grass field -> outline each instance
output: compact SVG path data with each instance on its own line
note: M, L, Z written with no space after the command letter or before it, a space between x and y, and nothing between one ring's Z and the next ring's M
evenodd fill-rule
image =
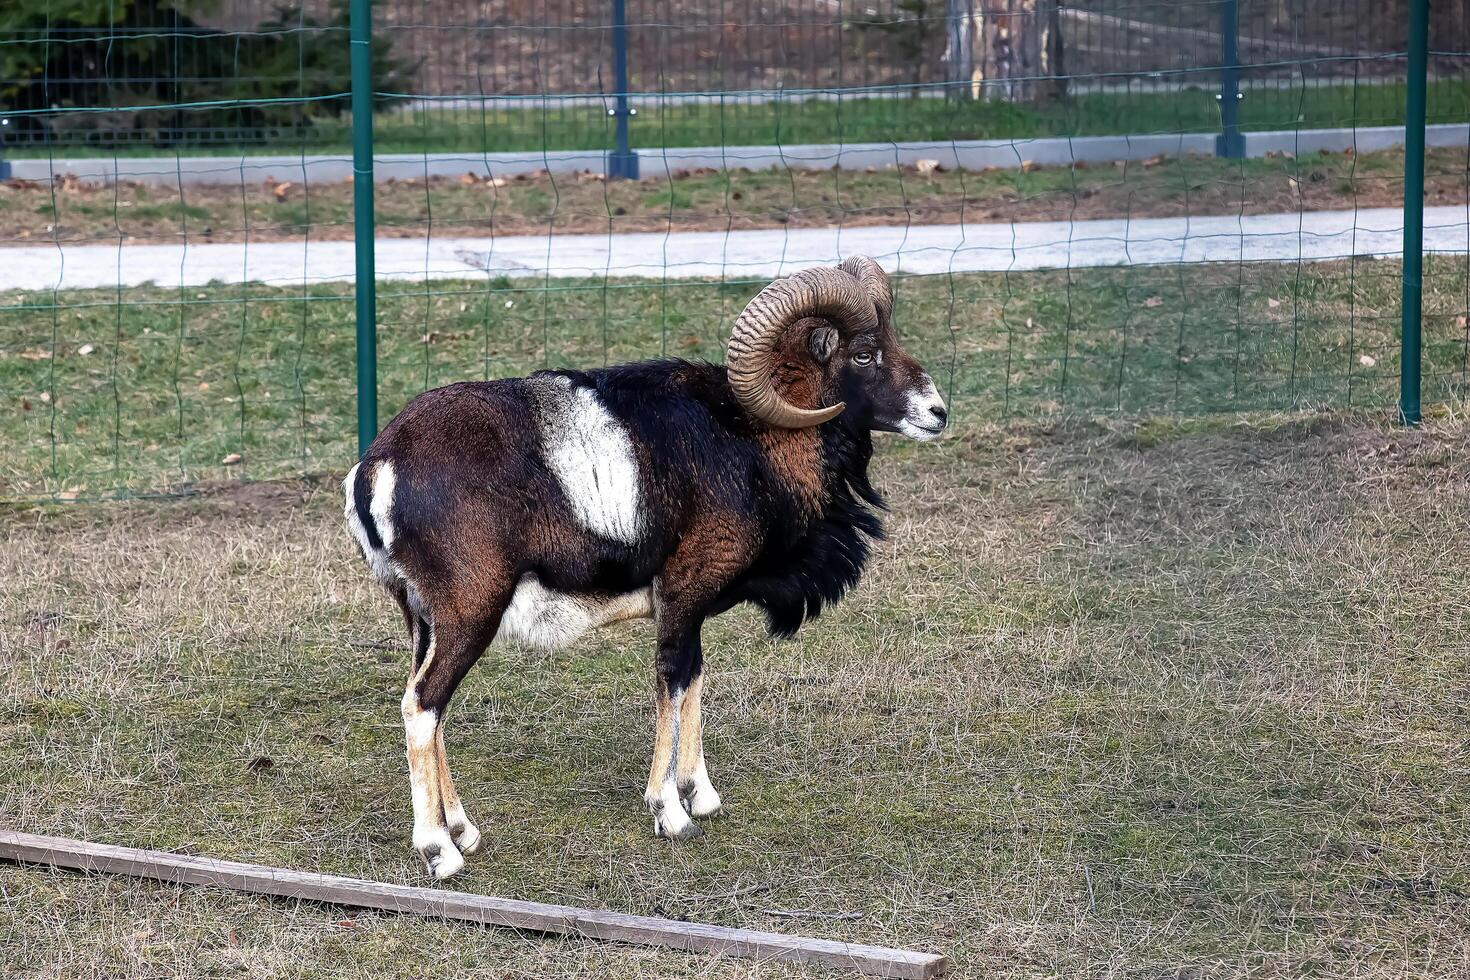
M1049 105L986 100L874 97L860 90L839 99L809 100L799 93L769 101L755 101L739 92L709 96L705 101L644 104L630 121L630 145L635 148L992 139L1218 131L1221 123L1213 82L1178 91L1083 94ZM555 94L528 108L468 109L427 107L384 112L375 117L375 147L378 153L589 150L614 146L613 122L603 105L558 101ZM1240 126L1251 131L1402 125L1406 89L1401 83L1320 85L1286 81L1248 85L1240 107ZM54 147L18 145L5 151L14 158L87 155L136 155L346 152L350 144L350 119L322 119L307 128L246 144L214 143L172 146L79 144ZM1470 118L1470 82L1441 78L1428 84L1428 122L1463 122ZM200 115L196 125L213 131L231 125L230 117Z
M1357 154L1318 154L1245 160L1207 158L1157 159L1112 165L918 173L913 166L868 172L771 170L677 171L666 175L649 165L642 180L607 182L586 174L525 174L493 181L480 174L381 183L375 190L376 228L379 237L536 234L915 224L1160 217L1402 206L1404 164L1402 151ZM280 183L274 179L247 182L223 169L217 185L88 184L65 178L58 182L0 181L0 245L75 242L135 243L350 239L353 231L351 182ZM1463 204L1470 195L1470 167L1464 147L1428 151L1425 204Z
M1207 86L1168 93L1139 92L1079 95L1048 106L998 101L848 97L837 100L783 100L759 103L741 101L739 93L703 104L660 104L642 109L630 122L630 145L635 148L669 146L720 146L969 139L1016 139L1144 133L1215 132L1221 123L1215 88ZM378 152L484 149L506 150L597 149L612 146L612 122L600 106L553 106L540 109L481 111L427 109L385 116L374 125ZM1313 86L1287 83L1249 88L1240 105L1240 126L1250 130L1402 125L1405 90L1403 84ZM1430 123L1470 120L1470 82L1438 79L1429 86Z
M913 277L898 285L897 322L908 346L930 367L960 416L975 418L1289 409L1318 406L1392 407L1397 393L1400 263L1366 258L1322 263L1134 267ZM186 490L202 481L278 477L346 465L355 436L354 335L350 288L320 285L297 289L247 286L8 294L0 307L0 497L70 499L128 491ZM543 367L582 367L665 355L719 360L733 320L760 282L571 281L514 283L504 280L384 284L379 291L379 371L384 420L417 391L458 380L522 374ZM1430 259L1425 283L1427 400L1458 397L1465 379L1470 275L1463 257Z
M982 423L971 415L934 447L884 441L875 474L893 501L892 534L859 592L792 642L768 642L747 610L708 627L707 747L730 812L701 840L676 847L653 838L638 800L650 745L649 628L622 626L555 655L496 648L468 678L449 724L449 755L487 846L455 888L938 950L953 957L958 977L1447 977L1470 970L1470 781L1466 780L1467 568L1459 558L1470 522L1465 420L1446 414L1411 432L1359 415L1307 414L1125 423ZM395 611L369 582L343 531L334 479L232 486L193 499L7 508L0 570L0 826L418 883L397 707L406 662ZM65 872L7 868L0 877L0 974L37 977L818 976L826 973L767 967Z

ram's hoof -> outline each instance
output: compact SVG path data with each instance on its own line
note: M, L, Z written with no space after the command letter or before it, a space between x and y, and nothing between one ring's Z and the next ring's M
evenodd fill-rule
M479 830L472 824L467 823L459 828L451 828L451 835L457 848L463 856L471 856L479 852L482 842L482 836Z
M671 830L667 828L661 823L657 831L660 837L671 840L689 840L704 836L705 832L700 826L688 820L683 824Z
M689 840L703 835L703 830L691 821L685 812L682 805L667 803L663 800L658 799L648 802L653 821L655 834L660 837L672 840Z
M712 790L701 792L697 790L693 790L680 798L684 808L689 815L696 818L711 818L721 816L723 812L722 802L718 794Z
M464 866L464 859L456 848L443 844L432 844L420 850L430 873L438 880L444 880L458 873Z

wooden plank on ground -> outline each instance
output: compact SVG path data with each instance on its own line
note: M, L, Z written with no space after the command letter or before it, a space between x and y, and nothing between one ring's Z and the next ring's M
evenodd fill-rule
M874 976L923 980L945 974L949 962L942 955L773 933L416 887L228 861L0 830L0 859L90 871L102 871L183 884L213 885L246 892L455 919L497 926L761 960L827 964Z

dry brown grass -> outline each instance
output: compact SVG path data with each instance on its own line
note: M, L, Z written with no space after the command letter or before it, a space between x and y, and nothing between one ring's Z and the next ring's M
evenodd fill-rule
M487 845L460 888L946 951L962 976L1447 976L1470 971L1466 677L1469 422L1447 416L1409 433L1358 416L1310 416L968 428L936 447L888 444L878 470L893 499L892 537L856 596L787 644L763 640L754 614L734 613L708 628L710 765L731 811L703 840L676 847L652 839L637 799L649 744L646 626L621 627L556 655L492 650L467 682L449 728L451 761ZM190 500L5 510L0 572L0 825L417 883L396 709L405 653L358 644L398 639L393 610L369 585L341 527L331 481L231 488ZM795 971L67 873L6 869L0 877L0 972L31 976L741 976ZM857 919L775 920L769 908L861 914ZM755 883L764 891L709 899Z

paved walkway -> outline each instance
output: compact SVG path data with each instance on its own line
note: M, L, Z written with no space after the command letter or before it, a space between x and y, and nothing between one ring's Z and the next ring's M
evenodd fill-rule
M378 278L404 280L480 278L489 275L523 279L550 277L768 278L856 253L872 255L889 270L915 274L1205 262L1323 260L1357 255L1394 256L1401 252L1402 214L1397 208L1369 210L1161 219L737 231L379 240L377 244ZM183 286L250 281L276 286L353 281L354 255L351 242L34 247L0 249L0 289L88 288L143 285ZM1425 251L1470 253L1470 205L1425 209Z
M835 144L731 145L634 149L644 177L664 177L685 168L807 170L886 168L931 159L950 169L1020 168L1027 165L1068 166L1075 162L1102 163L1163 157L1214 156L1217 135L1207 132L1047 138L935 141L850 142ZM85 182L132 181L173 188L181 184L254 184L269 179L308 184L347 180L354 174L350 154L318 155L251 155L188 157L59 157L0 161L0 175L48 182L56 175L71 175ZM461 176L469 171L486 178L539 171L604 171L606 150L537 150L513 152L453 152L375 155L374 176L377 181ZM1287 152L1302 156L1319 151L1365 153L1403 146L1404 127L1391 126L1243 132L1243 155L1252 158ZM1426 146L1464 148L1470 135L1470 123L1432 124L1425 131Z

